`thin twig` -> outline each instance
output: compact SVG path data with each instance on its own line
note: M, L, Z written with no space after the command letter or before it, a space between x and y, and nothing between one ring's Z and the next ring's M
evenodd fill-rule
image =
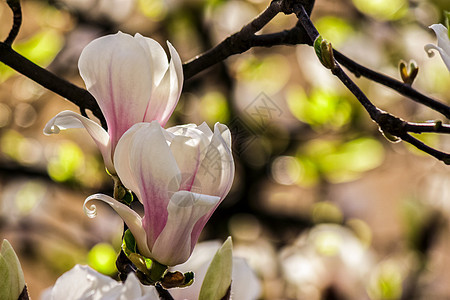
M433 133L437 133L450 134L450 125L448 124L444 124L443 125L441 121L435 121L437 122L427 123L413 123L409 122L405 124L405 130L409 132L418 133L427 133L425 132Z
M22 14L21 9L20 0L7 0L7 4L11 9L13 13L13 25L10 31L8 36L5 40L4 43L10 46L11 46L18 34L22 23Z
M419 92L413 88L409 85L390 77L379 73L361 65L357 63L338 51L334 50L334 55L337 61L358 77L363 76L369 79L391 88L403 95L414 101L422 104L426 106L443 114L446 118L450 119L450 106L433 99Z

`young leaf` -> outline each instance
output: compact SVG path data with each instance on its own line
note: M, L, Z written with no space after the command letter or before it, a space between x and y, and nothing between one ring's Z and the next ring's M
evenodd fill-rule
M230 236L216 253L208 269L200 291L199 300L218 300L222 299L226 296L231 285L232 265L232 243Z

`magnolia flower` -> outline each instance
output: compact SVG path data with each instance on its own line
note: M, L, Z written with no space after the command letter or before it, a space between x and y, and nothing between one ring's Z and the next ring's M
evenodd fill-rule
M86 214L91 217L95 216L95 206L87 207L87 202L94 199L102 200L108 204L121 216L135 238L140 253L165 265L172 266L185 262L189 257L205 224L219 204L230 190L234 175L234 164L231 152L231 137L229 129L224 125L217 123L214 128L214 134L205 123L198 126L192 125L176 126L165 130L154 120L152 123L140 123L135 125L124 134L117 145L114 156L114 162L117 173L125 187L133 191L144 206L144 217L140 216L133 210L110 197L102 194L95 194L85 200L84 207Z
M157 291L153 286L145 286L141 284L134 274L130 274L124 283L118 282L107 276L101 274L87 266L77 265L76 266L58 278L54 286L44 291L41 296L41 300L57 300L61 299L72 300L84 299L97 300L158 300L159 298Z
M62 299L73 300L78 299L105 300L158 300L160 299L154 286L146 286L141 284L134 274L129 274L125 282L121 283L101 274L87 266L78 265L58 278L54 286L46 290L41 296L41 300L57 300ZM185 288L179 288L169 289L169 292L174 299L179 300L197 300L208 268L216 252L221 246L219 242L215 241L201 242L196 246L189 260L183 264L178 266L177 269L186 272L190 271L194 272L195 276L193 285ZM261 287L257 277L243 258L232 257L232 270L231 299L242 300L252 300L257 299L261 291Z
M178 54L171 44L167 42L171 57L170 64L162 47L154 40L137 34L133 37L120 32L116 34L104 36L93 41L84 48L79 60L79 70L88 90L96 99L106 120L108 128L108 133L99 125L91 120L71 111L64 111L58 114L48 122L44 129L45 134L59 133L60 130L71 128L85 128L97 144L109 172L115 173L113 159L116 146L121 136L133 125L140 122L149 122L156 120L164 127L177 103L181 92L183 81L182 63Z
M437 45L431 44L427 44L424 48L430 58L435 54L431 50L433 49L439 51L440 54L444 62L449 70L450 72L450 33L448 29L444 25L440 24L434 24L429 27L434 31L438 39Z

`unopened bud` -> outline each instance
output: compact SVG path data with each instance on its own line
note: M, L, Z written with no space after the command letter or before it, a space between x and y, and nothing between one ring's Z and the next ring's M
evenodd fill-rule
M331 43L328 42L319 35L316 39L314 43L314 47L316 54L318 57L323 66L324 66L329 69L333 69L336 67L336 63L334 58L333 49Z
M17 300L21 294L25 287L24 275L18 258L11 245L6 239L4 239L0 251L0 272L1 276L0 285L0 299L9 300Z
M399 68L400 74L402 79L405 84L412 85L418 73L419 69L418 65L417 64L414 60L410 60L409 65L409 70L405 61L401 60L399 64Z

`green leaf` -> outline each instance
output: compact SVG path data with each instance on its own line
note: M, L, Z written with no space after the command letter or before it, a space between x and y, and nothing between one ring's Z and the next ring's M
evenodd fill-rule
M206 274L200 291L199 300L219 300L226 296L229 289L231 285L232 265L232 241L230 236L216 253L208 269Z
M24 275L21 267L20 262L10 243L5 239L4 239L1 246L0 255L0 299L5 300L17 300L19 296L23 290L25 286Z

